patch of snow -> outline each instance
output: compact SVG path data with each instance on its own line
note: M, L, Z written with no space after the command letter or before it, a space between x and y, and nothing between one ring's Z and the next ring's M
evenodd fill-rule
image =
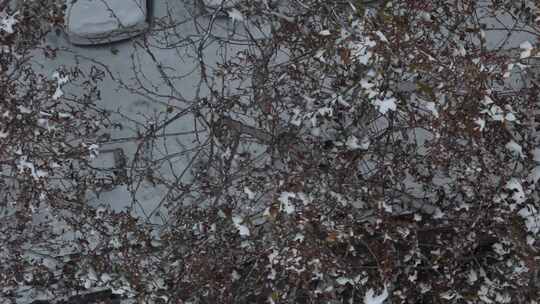
M239 234L242 236L248 236L250 235L250 231L248 227L246 225L242 224L244 221L242 217L238 216L233 216L232 218L234 226L239 230Z
M354 150L359 149L363 150L367 150L369 147L370 143L369 138L365 137L360 142L354 135L350 135L352 136L349 136L345 144L349 149Z
M230 18L234 21L236 21L240 22L244 21L244 17L242 13L237 9L236 8L232 8L227 12L229 17Z
M376 31L375 33L379 38L382 41L387 43L389 42L387 38L385 36L381 31Z
M251 191L248 187L244 187L244 192L248 197L248 199L253 200L255 197L255 195L252 190Z
M535 166L537 167L533 168L528 176L528 180L534 184L536 184L540 178L540 166Z
M478 125L478 129L481 131L483 131L485 127L486 121L484 119L480 118L476 118L474 122Z
M278 199L280 202L280 211L283 211L288 214L291 214L295 212L295 208L294 204L289 201L289 198L296 198L296 194L291 192L282 192L279 198Z
M10 15L5 12L0 12L0 31L2 31L6 32L10 34L14 33L14 26L17 22L17 19L15 18L19 13L20 12L16 12L12 15Z
M386 285L383 291L380 295L375 295L375 291L373 289L369 289L366 293L364 297L364 304L383 304L384 302L388 297L389 296L388 291Z
M540 214L536 207L530 204L528 204L528 205L521 209L518 213L525 221L525 225L528 231L534 234L537 234L540 230Z
M509 190L513 190L512 199L518 204L524 203L526 199L524 190L520 182L517 178L513 178L509 180L505 186L505 188Z
M514 154L514 155L519 157L522 158L524 157L522 149L522 147L517 143L513 140L510 140L505 146L505 148Z
M520 56L521 59L527 58L531 56L531 53L533 48L532 44L528 41L525 41L521 43L519 47L522 49Z
M533 158L534 161L536 162L540 162L540 148L536 148L532 150Z
M323 30L318 33L318 34L322 36L329 36L331 34L329 30Z
M378 107L379 112L384 115L385 114L389 111L395 111L397 110L396 99L392 97L388 97L388 98L381 99L377 99L374 101L374 105Z

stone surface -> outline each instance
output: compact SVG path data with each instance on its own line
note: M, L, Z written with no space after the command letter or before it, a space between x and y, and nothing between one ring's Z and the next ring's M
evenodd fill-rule
M71 42L75 44L97 44L110 42L125 39L140 34L148 27L147 18L147 11L146 0L80 0L73 2L68 2L68 7L66 12L67 20L67 33Z
M239 0L203 0L204 3L206 7L217 9L215 8L225 8L225 9L234 7L236 5L241 1Z

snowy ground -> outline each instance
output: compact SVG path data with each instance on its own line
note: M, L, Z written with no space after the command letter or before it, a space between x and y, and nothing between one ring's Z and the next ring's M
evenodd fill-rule
M121 42L98 46L77 47L68 42L65 35L50 35L47 43L62 50L54 61L35 58L37 65L41 65L45 73L52 74L55 70L64 66L72 66L78 63L83 72L89 73L93 65L107 67L109 74L100 85L102 100L101 106L115 113L113 120L123 125L123 129L115 128L111 135L111 139L132 138L121 142L103 145L103 149L123 148L129 160L134 155L140 144L135 138L138 133L144 133L148 117L164 121L190 106L193 99L199 94L205 95L205 87L200 85L201 74L198 68L195 48L204 43L203 57L210 63L223 56L229 56L239 50L227 49L228 54L224 54L217 43L208 43L204 30L210 28L213 34L231 37L233 31L239 34L238 22L224 16L213 20L208 17L193 17L201 14L200 4L189 1L164 0L152 2L151 18L152 28L144 37L139 37ZM154 149L146 152L150 158L157 159L175 152L183 151L190 148L195 137L193 132L195 127L194 116L186 115L166 127L156 141ZM502 48L516 48L523 42L531 39L531 35L524 32L506 37L503 25L512 22L508 15L490 19L488 28L501 28L501 30L486 30L487 47L491 49ZM150 215L164 199L165 190L143 183L137 193L135 211L141 215ZM112 191L101 193L99 197L89 196L90 201L96 205L103 204L111 206L114 210L121 210L131 205L134 200L126 187L118 187ZM193 154L186 153L174 158L165 166L158 166L161 173L166 175L182 171ZM126 87L146 88L154 94L137 94ZM163 82L163 74L168 74L170 81L169 86ZM172 114L166 111L171 105L175 110ZM206 130L196 130L203 137ZM191 46L186 41L194 42ZM178 43L186 46L177 47ZM70 93L67 86L66 95Z
M153 1L152 10L152 29L146 35L120 42L97 46L75 46L69 43L65 34L51 34L48 38L48 44L61 50L55 60L45 60L36 56L36 65L41 67L46 74L52 74L55 70L77 64L83 72L90 73L92 66L107 67L109 74L100 85L102 101L100 106L114 113L112 119L123 126L112 131L110 144L104 144L101 149L123 148L129 162L141 144L136 138L138 133L144 133L148 126L145 122L148 118L165 121L190 106L197 94L204 94L205 86L199 86L200 72L197 67L197 58L188 53L195 54L193 46L170 47L181 40L170 40L165 34L176 34L186 40L195 41L195 46L205 39L204 29L212 25L213 32L228 36L237 23L225 16L213 20L206 16L192 17L197 14L201 14L201 9L192 3L175 0ZM158 213L156 209L163 201L167 191L144 181L137 192L136 197L132 197L126 186L122 186L100 193L99 197L93 194L89 195L90 202L95 205L107 205L118 211L130 206L140 215L147 216ZM189 114L172 123L162 130L160 138L156 139L153 151L144 151L151 159L159 159L163 156L190 149L194 138L195 118ZM161 174L170 175L174 172L182 172L192 155L190 151L172 159L170 163L159 167ZM218 53L219 45L205 42L203 56L210 63L223 54ZM130 91L127 87L147 88L152 94L141 94ZM65 94L77 93L75 88L68 85L63 89ZM171 85L166 85L162 80L163 72L170 77ZM163 25L178 24L166 30L160 29ZM199 135L204 137L206 130L198 129ZM171 114L165 111L171 106L175 109ZM150 220L159 224L160 220L157 216ZM127 140L115 141L115 139L128 138ZM231 54L236 50L230 49ZM185 178L190 178L188 173Z

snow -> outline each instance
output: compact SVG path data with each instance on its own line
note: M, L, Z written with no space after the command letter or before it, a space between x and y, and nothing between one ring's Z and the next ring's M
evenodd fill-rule
M358 138L353 135L349 136L346 142L346 145L349 149L354 150L359 149L363 150L367 150L369 147L370 143L369 138L365 137L361 140L363 141L359 141Z
M232 8L227 12L229 17L230 18L234 21L236 21L240 22L244 21L244 17L242 13L238 10L236 8Z
M532 169L528 177L528 180L534 184L536 184L540 178L540 166L536 166L536 167Z
M511 152L512 152L512 154L519 157L519 158L523 158L524 156L521 146L513 140L510 140L505 146L505 148Z
M534 234L538 234L540 231L540 213L537 209L536 207L531 204L527 204L526 206L518 211L518 215L520 215L525 221L525 225L528 231L533 233Z
M40 177L44 177L48 175L47 172L36 168L36 166L31 162L27 160L27 156L23 156L18 160L18 164L17 166L19 170L19 174L25 172L27 168L34 179L39 179Z
M280 211L283 211L288 214L291 214L295 212L295 208L294 204L289 201L289 198L296 198L296 194L291 192L282 192L279 198L278 199L280 202Z
M373 289L369 289L366 293L364 297L364 304L383 304L384 302L388 297L389 296L388 291L386 285L383 291L380 295L375 295L375 291Z
M374 101L374 105L378 107L379 112L384 115L385 114L389 111L396 111L397 108L396 103L396 99L392 97L386 97L388 98L381 99L377 99Z
M20 13L16 12L14 14L10 15L5 12L0 12L0 31L2 31L6 32L10 34L14 33L14 25L16 25L17 21L16 16Z
M248 197L248 199L253 200L255 198L255 194L252 190L247 187L244 187L244 192Z
M204 3L206 7L213 8L213 9L222 8L230 8L236 5L241 1L239 0L203 0Z
M232 217L233 223L238 230L240 235L243 236L248 236L250 235L250 231L248 227L246 225L242 224L244 221L242 217L238 216L234 216Z
M513 191L512 198L517 204L520 204L526 201L525 193L522 186L520 181L516 178L513 178L509 180L505 186L505 188L510 190Z
M484 119L480 118L476 118L474 121L478 126L479 131L483 131L485 127L486 123L486 121Z
M382 42L386 42L387 43L389 42L387 38L385 36L381 31L376 31L375 33L379 38Z
M432 113L437 119L439 116L438 109L437 111L436 104L433 102L426 102L425 105L426 109Z
M329 30L323 30L318 33L318 34L322 36L329 36L331 34Z
M520 59L522 59L530 57L533 49L533 47L529 41L524 41L519 46L522 51L520 55Z
M139 34L148 27L146 20L147 16L146 5L146 0L126 0L122 1L112 0L102 0L98 1L82 0L74 2L68 2L67 15L67 33L73 43L84 44L90 44L108 42L123 39Z

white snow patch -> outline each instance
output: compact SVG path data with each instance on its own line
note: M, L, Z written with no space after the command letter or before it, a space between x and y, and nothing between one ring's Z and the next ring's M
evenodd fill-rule
M363 150L367 150L369 147L370 143L369 138L365 137L361 140L363 141L359 141L358 138L353 135L349 136L346 142L346 145L349 149L354 150L359 149Z
M374 101L374 105L378 107L380 113L384 115L385 114L389 111L396 111L397 108L396 103L396 99L392 97L388 97L388 98L381 99L377 99Z
M509 180L505 186L506 189L513 190L512 199L518 204L524 203L526 199L524 190L520 182L517 178L513 178Z
M533 156L533 160L536 162L540 162L540 148L534 148L532 152Z
M20 13L16 12L12 15L10 15L5 12L0 12L0 31L4 31L10 34L14 33L14 26L17 22L17 19L14 18Z
M322 36L329 36L331 34L329 30L323 30L318 33L318 34Z
M250 231L248 227L246 225L242 224L244 221L242 217L238 216L233 216L232 218L234 226L239 230L239 234L242 236L248 236L250 235Z
M389 42L387 38L385 36L381 31L376 31L375 33L379 38L382 41L387 43Z
M252 200L256 197L255 196L254 192L247 187L244 187L244 192L248 197L248 199Z
M540 230L540 214L536 207L530 204L526 204L528 205L518 211L518 215L520 215L525 221L525 225L528 231L534 234L537 234Z
M521 60L522 59L530 57L532 52L533 48L532 44L528 41L524 41L524 42L520 44L520 50L521 48L523 50L520 55Z
M528 176L528 180L534 184L536 184L540 178L540 166L535 166L537 167L533 168Z
M484 119L480 118L476 118L474 122L478 125L478 129L481 131L483 131L485 127L486 121Z
M426 102L425 105L426 109L432 113L437 119L439 116L438 109L437 111L436 104L433 102Z
M510 140L505 146L505 148L511 152L516 156L518 156L521 158L523 158L524 157L522 149L522 147L517 143L513 140Z
M291 214L295 212L295 207L293 203L289 202L289 198L296 198L296 194L291 192L282 192L279 198L278 199L280 202L280 211L283 211L288 214Z
M229 17L230 18L234 21L236 21L240 22L244 21L244 17L242 13L237 9L236 8L232 8L227 12Z
M386 285L383 291L380 295L375 295L375 291L373 289L369 289L366 293L364 299L364 304L382 304L388 297L389 296L388 291Z

